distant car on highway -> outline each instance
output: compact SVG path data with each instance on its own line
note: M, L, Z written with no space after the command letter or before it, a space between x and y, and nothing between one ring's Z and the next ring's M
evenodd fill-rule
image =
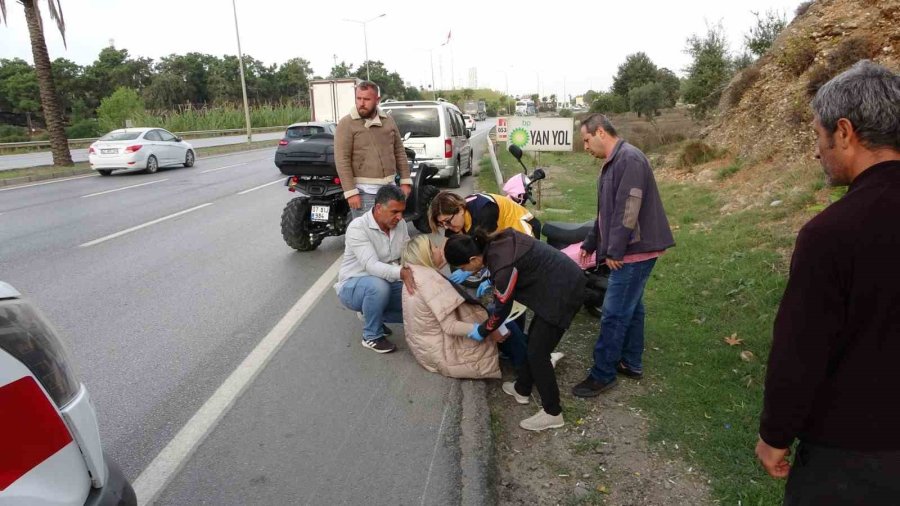
M310 161L308 151L298 145L315 135L324 134L333 136L336 131L336 123L330 122L301 122L290 125L286 130L283 137L279 142L276 151L274 163L277 167L281 168L286 166L306 163Z
M476 130L476 122L475 118L471 115L467 114L463 114L463 118L465 122L465 125L468 130L472 131Z
M134 491L117 465L103 452L95 411L88 391L78 379L61 340L39 311L12 286L0 281L0 428L0 504L7 506L58 505L106 505L129 506L137 503Z
M165 129L157 128L128 128L112 131L93 143L88 150L88 157L91 168L104 176L108 176L115 172L126 172L145 171L152 174L160 168L178 166L191 167L195 164L196 155L193 146Z

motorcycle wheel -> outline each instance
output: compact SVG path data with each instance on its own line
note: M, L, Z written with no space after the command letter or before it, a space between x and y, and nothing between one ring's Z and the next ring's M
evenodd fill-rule
M432 185L424 185L421 190L418 209L419 217L413 221L414 226L419 232L427 234L432 232L428 217L431 203L434 198L440 191L438 188Z
M309 201L301 197L297 197L288 202L283 211L281 219L281 230L282 236L287 245L299 251L311 251L317 248L321 242L321 237L313 240L307 230L307 220L309 219L310 207Z

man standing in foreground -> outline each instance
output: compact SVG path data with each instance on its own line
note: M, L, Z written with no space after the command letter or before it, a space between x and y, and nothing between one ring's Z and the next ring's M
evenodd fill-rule
M400 187L405 195L410 195L412 182L408 162L400 133L395 121L378 107L381 98L376 83L363 81L356 86L355 97L356 107L338 122L335 137L335 164L348 203L354 218L361 216L374 206L375 195L382 186L394 184L396 174L400 175Z
M598 262L604 261L611 271L602 310L601 329L594 351L594 364L587 378L572 389L573 396L594 397L617 384L617 373L633 379L641 379L645 312L642 298L645 286L657 259L668 248L674 246L674 241L649 161L641 151L618 137L615 129L604 114L592 114L582 121L581 132L585 150L597 158L605 158L598 182L598 214L593 227L581 246L582 262L595 252Z
M896 406L900 385L900 172L900 76L865 59L822 86L812 103L817 140L815 150L831 186L850 186L846 195L808 222L798 233L788 283L775 322L756 454L766 471L775 478L788 478L784 505L896 504L900 498L900 407ZM792 465L786 458L795 439L800 440Z
M402 323L402 291L404 283L411 294L415 287L411 269L399 266L402 253L409 239L407 224L403 219L406 197L400 189L393 185L385 185L377 192L373 208L359 219L354 219L348 227L345 238L345 250L335 289L341 302L345 307L361 313L364 323L362 345L379 353L390 353L397 347L384 337L392 333L383 323Z

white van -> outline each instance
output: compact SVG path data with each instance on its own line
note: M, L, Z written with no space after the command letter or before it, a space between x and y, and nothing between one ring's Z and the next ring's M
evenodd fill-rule
M382 109L395 120L404 139L404 146L416 152L416 162L432 165L438 168L437 177L445 179L450 188L459 188L462 175L475 173L473 169L476 165L473 159L473 150L469 143L470 131L466 128L462 113L457 106L441 98L435 101L386 101L381 104Z
M62 342L42 315L10 285L0 281L0 503L4 506L76 506L114 505L129 506L137 503L134 491L118 467L102 450L96 416L88 391L77 379Z

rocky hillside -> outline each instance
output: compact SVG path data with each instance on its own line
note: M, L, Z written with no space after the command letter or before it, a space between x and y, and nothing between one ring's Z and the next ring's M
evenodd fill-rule
M718 119L704 132L708 142L723 148L751 162L808 160L812 152L814 137L810 124L812 118L808 103L817 88L860 59L868 58L900 72L900 0L818 0L800 7L796 18L779 36L768 53L735 77L724 92L720 104Z

